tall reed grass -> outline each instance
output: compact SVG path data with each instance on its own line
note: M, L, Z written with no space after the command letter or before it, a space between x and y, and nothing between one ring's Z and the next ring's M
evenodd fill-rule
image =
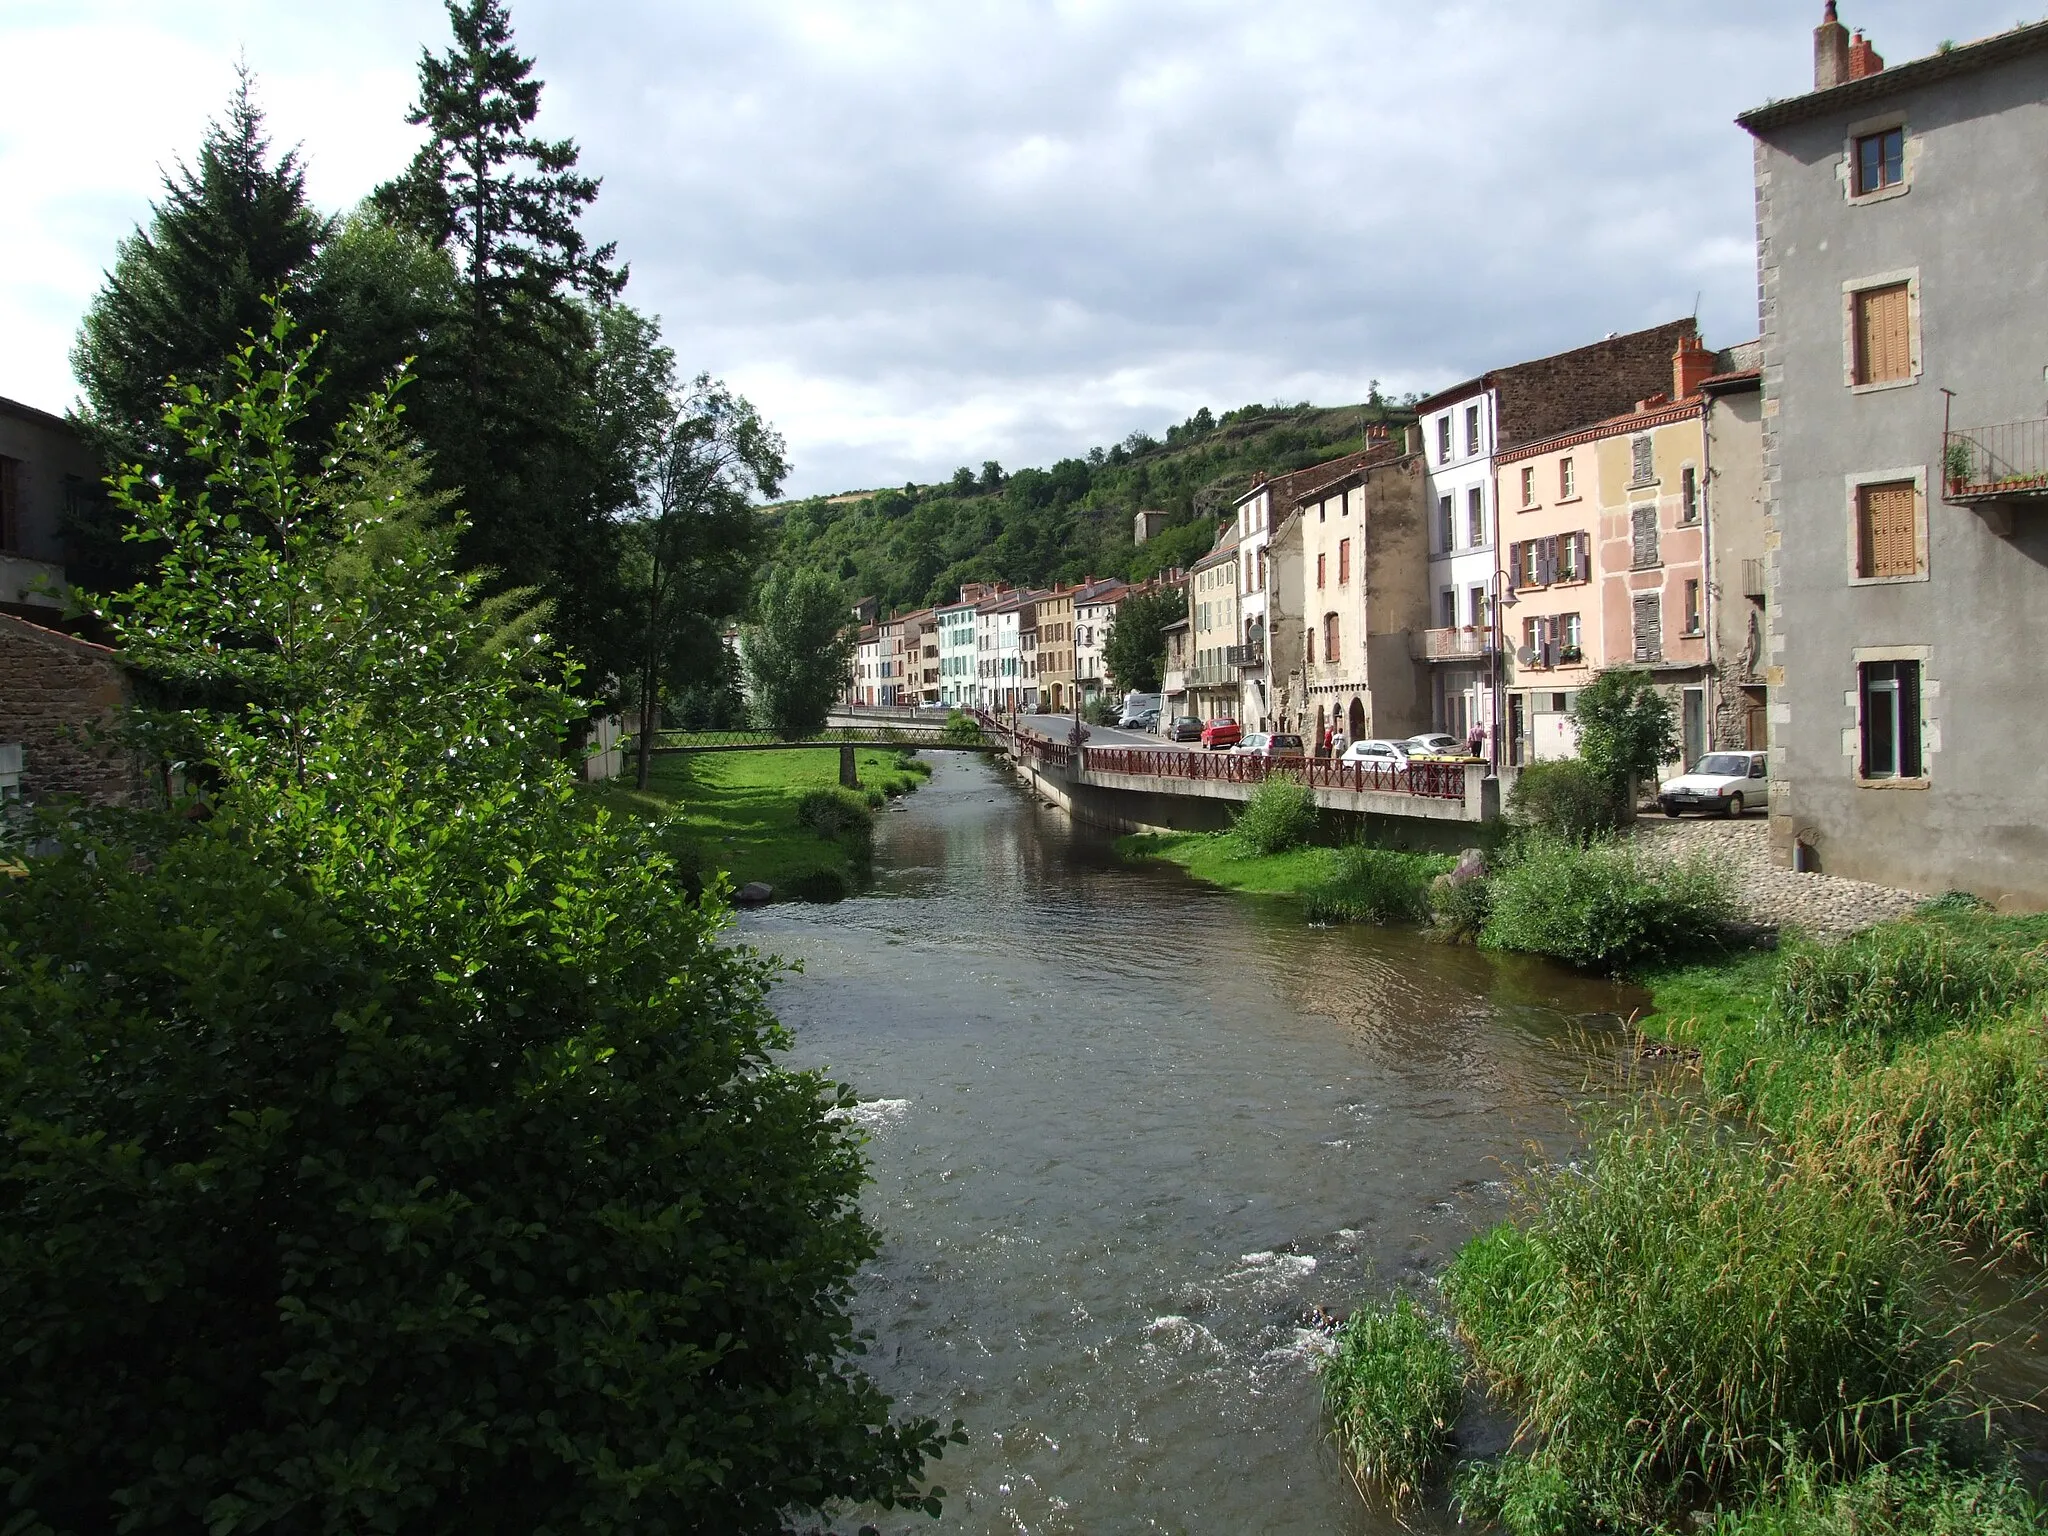
M1266 856L1304 845L1312 839L1317 828L1318 810L1311 792L1303 780L1287 775L1276 775L1264 780L1239 812L1230 834L1244 856Z
M1383 924L1421 922L1430 916L1430 881L1451 868L1454 861L1445 856L1403 852L1353 844L1339 851L1333 876L1303 893L1304 909L1309 921L1327 923L1349 922Z
M1732 887L1720 866L1700 858L1669 862L1651 859L1619 843L1583 847L1562 838L1530 837L1491 880L1490 907L1480 941L1488 947L1549 955L1590 970L1624 970L1718 947L1724 926L1734 914Z
M1517 1408L1530 1459L1466 1486L1474 1510L1500 1516L1510 1495L1540 1510L1568 1491L1578 1518L1631 1528L1656 1523L1704 1501L1773 1493L1799 1458L1849 1475L1947 1428L1962 1417L1966 1351L1938 1284L1934 1251L1879 1198L1841 1185L1801 1151L1739 1144L1697 1111L1662 1116L1640 1109L1596 1141L1589 1167L1532 1172L1517 1182L1515 1219L1471 1240L1451 1266L1444 1283L1476 1360L1497 1393Z
M1933 1456L1914 1456L1872 1470L1845 1484L1828 1479L1824 1470L1802 1462L1790 1468L1781 1492L1740 1512L1724 1514L1707 1528L1711 1536L2041 1536L2048 1531L2048 1512L2009 1472L1955 1471Z
M1323 1399L1333 1419L1335 1437L1348 1469L1363 1490L1383 1498L1397 1509L1414 1501L1443 1477L1453 1451L1452 1435L1462 1404L1459 1366L1451 1345L1408 1298L1360 1308L1337 1334L1336 1349L1321 1367Z

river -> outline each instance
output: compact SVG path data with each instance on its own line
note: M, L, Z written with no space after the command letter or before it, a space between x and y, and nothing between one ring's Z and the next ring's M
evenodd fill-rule
M886 1533L1391 1532L1404 1528L1364 1507L1324 1437L1304 1309L1422 1284L1469 1232L1502 1211L1502 1170L1535 1143L1569 1149L1590 1069L1585 1043L1609 1033L1625 994L1550 966L1433 944L1404 930L1310 929L1289 913L1198 886L1174 870L1120 864L1107 838L1033 802L1004 771L972 757L942 754L932 780L877 827L875 892L831 907L775 906L743 920L748 938L803 968L779 983L775 1004L795 1036L794 1064L826 1069L860 1094L875 1180L867 1202L884 1247L863 1278L857 1315L876 1337L869 1368L903 1411L964 1420L972 1442L931 1469L948 1493L943 1518L866 1513Z

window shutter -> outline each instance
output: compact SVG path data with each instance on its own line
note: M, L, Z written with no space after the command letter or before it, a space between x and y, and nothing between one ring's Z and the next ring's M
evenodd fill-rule
M1512 585L1517 586L1523 585L1522 576L1522 543L1518 541L1509 544L1506 562Z
M1655 661L1661 659L1661 634L1660 597L1657 593L1637 595L1633 605L1634 659L1638 661Z
M1591 538L1589 533L1581 532L1577 535L1579 550L1579 558L1578 575L1581 580L1591 580Z
M1917 490L1912 481L1862 487L1859 491L1859 574L1868 577L1912 576L1918 569L1917 530Z
M1657 506L1653 503L1632 508L1633 564L1637 566L1651 566L1658 563Z
M1857 325L1857 382L1862 383L1882 382L1911 376L1908 286L1902 283L1859 293L1856 297Z

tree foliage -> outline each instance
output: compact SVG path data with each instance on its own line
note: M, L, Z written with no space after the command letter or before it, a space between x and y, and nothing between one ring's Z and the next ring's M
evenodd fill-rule
M856 1368L849 1287L875 1241L856 1204L864 1170L842 1087L779 1066L764 960L722 939L725 908L687 897L657 835L580 804L559 744L582 705L506 638L448 555L458 528L417 502L426 475L385 391L351 414L316 473L296 467L314 371L282 320L230 361L226 396L188 390L169 431L207 471L199 494L130 478L123 510L167 552L160 577L109 605L126 655L150 674L204 683L210 704L157 715L149 739L185 741L214 814L75 817L44 828L62 847L0 883L0 1314L9 1319L8 1390L0 1396L0 1487L12 1530L780 1532L786 1515L843 1500L937 1503L919 1480L943 1439L929 1420L890 1424L886 1400ZM401 514L424 525L381 539Z
M1116 687L1125 691L1155 692L1161 685L1165 655L1164 627L1186 616L1186 594L1182 588L1166 588L1124 599L1116 608L1114 622L1103 648L1103 665Z
M630 690L638 707L637 781L647 788L652 743L664 700L719 675L726 652L720 625L746 608L762 538L753 498L773 495L787 471L782 440L747 400L701 374L673 402L645 467L642 498L626 524L622 569L621 649L631 658Z
M772 571L760 588L756 601L756 621L741 632L741 654L754 713L761 726L792 740L813 735L825 725L830 708L845 684L853 651L853 636L837 583L820 571Z
M1573 711L1578 730L1580 756L1610 785L1622 792L1630 781L1653 778L1660 765L1677 757L1679 742L1671 706L1645 670L1618 667L1603 673L1579 693Z

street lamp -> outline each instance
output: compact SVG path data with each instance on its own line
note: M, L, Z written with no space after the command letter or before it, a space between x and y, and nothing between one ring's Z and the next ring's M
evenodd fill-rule
M1491 746L1491 762L1494 776L1498 777L1503 761L1501 741L1505 712L1501 672L1505 636L1502 609L1517 602L1512 572L1497 568L1489 579L1489 616L1492 643L1491 676L1491 695L1493 722Z

